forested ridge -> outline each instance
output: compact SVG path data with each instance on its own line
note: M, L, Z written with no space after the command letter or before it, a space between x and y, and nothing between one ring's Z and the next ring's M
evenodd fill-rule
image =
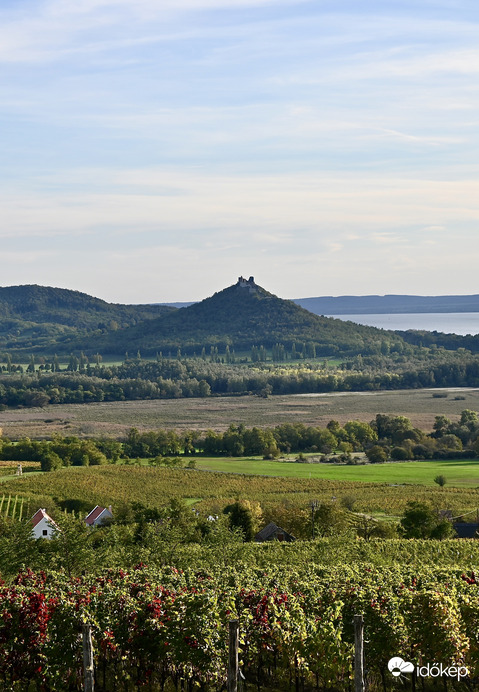
M163 305L129 305L113 304L77 291L36 285L23 285L21 286L0 287L0 347L20 351L27 346L38 352L49 353L54 346L59 348L62 343L78 336L117 330L174 310Z
M255 284L252 292L235 284L200 302L180 310L159 305L145 306L112 305L78 292L34 286L4 288L0 294L0 347L16 355L34 353L46 355L84 352L90 355L99 352L105 355L122 355L127 351L141 350L144 355L155 355L157 351L181 350L190 356L212 346L224 352L227 346L238 351L248 350L254 345L270 349L280 342L290 351L294 344L310 343L317 355L344 355L376 353L382 346L389 351L401 350L404 344L402 338L391 332L315 315L290 301L281 299Z
M445 333L436 331L416 330L396 331L408 344L428 347L432 346L444 348L448 350L465 349L469 350L473 353L479 353L479 335L473 335L469 334L464 336L451 333Z
M0 406L43 406L47 404L191 397L286 394L433 387L479 387L479 338L424 332L392 332L315 315L289 301L283 300L253 283L245 287L236 284L184 309L167 309L160 306L136 306L112 305L78 292L35 286L0 288L0 374ZM121 359L115 363L102 362L109 357Z
M159 304L143 305L129 305L113 304L77 291L34 285L0 287L0 349L8 350L15 357L25 357L31 353L46 355L86 352L89 356L99 352L105 355L122 355L127 351L136 352L139 348L144 355L154 356L157 351L175 352L179 347L184 354L191 355L213 347L224 353L227 347L241 353L255 346L270 349L281 343L287 353L291 353L293 346L301 348L304 343L319 356L372 355L376 353L404 352L406 345L443 347L450 350L465 348L474 353L479 352L479 336L465 336L413 330L394 332L329 318L310 312L292 301L281 299L255 284L252 292L235 284L202 301L179 310Z
M213 345L223 352L227 346L238 351L249 350L253 345L271 348L277 343L283 343L289 350L294 343L313 343L317 355L374 353L378 343L385 341L389 349L401 349L402 339L391 332L315 315L290 301L281 299L258 286L252 291L233 285L200 302L157 319L123 330L121 334L101 336L95 346L103 353L113 352L121 342L124 351L140 349L146 355L153 355L156 351L180 348L189 355Z
M125 352L136 353L139 349L145 357L161 352L175 355L179 348L183 355L194 356L213 348L223 355L230 351L241 353L261 346L270 353L279 346L285 356L294 360L300 353L313 357L412 353L416 347L443 347L449 350L464 348L474 353L479 352L479 337L416 331L394 332L313 314L292 301L280 299L254 283L252 291L235 284L200 302L178 309L157 304L147 305L128 305L112 304L77 291L32 285L0 288L0 348L23 360L33 353L39 356L75 353L78 357L81 351L90 356L99 353L105 356L123 356Z

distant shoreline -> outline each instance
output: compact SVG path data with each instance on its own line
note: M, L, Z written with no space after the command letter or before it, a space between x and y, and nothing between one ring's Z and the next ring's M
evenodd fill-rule
M378 314L446 313L472 313L479 312L479 295L455 295L433 296L399 295L369 295L363 296L313 297L293 300L296 304L316 314L329 315Z
M465 313L479 313L479 294L467 295L422 296L412 295L396 295L334 296L325 296L291 299L297 304L315 314L328 316L382 314ZM182 308L190 306L198 301L189 301L185 302L157 303L169 307Z
M456 334L462 336L479 334L479 312L436 312L426 313L422 312L410 313L396 313L344 314L330 315L326 316L363 325L389 330L396 331L400 333L410 330L433 332L439 332L445 334Z

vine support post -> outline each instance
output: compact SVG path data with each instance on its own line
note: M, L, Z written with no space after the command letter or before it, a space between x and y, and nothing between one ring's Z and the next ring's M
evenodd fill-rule
M239 638L239 620L233 620L229 622L229 650L228 665L227 688L227 692L237 692L238 688L238 677L239 671L238 660Z
M93 651L91 631L91 626L88 624L83 624L82 629L83 653L84 684L84 692L94 692L94 672Z
M311 512L311 537L313 541L315 538L315 524L314 526L315 518L315 513L319 505L319 501L317 500L312 500L310 504Z
M355 692L365 692L364 673L364 626L363 615L354 615L354 629L355 645L354 668L354 688Z

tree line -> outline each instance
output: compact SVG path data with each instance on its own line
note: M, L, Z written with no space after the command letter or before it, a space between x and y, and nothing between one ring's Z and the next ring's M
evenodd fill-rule
M158 458L158 464L163 463L161 458L198 455L213 456L261 456L271 460L288 453L311 453L320 455L322 461L350 461L353 453L364 452L370 461L375 463L393 460L444 458L475 458L479 452L479 418L477 412L465 408L458 421L454 422L442 415L436 416L433 431L429 433L413 426L408 417L379 414L370 422L349 421L343 425L333 419L324 427L310 426L300 423L284 423L271 428L247 427L242 424L229 426L225 432L177 431L164 429L141 432L135 428L131 428L123 441L108 439L81 439L75 436L63 437L56 435L49 441L41 441L24 438L14 443L5 438L0 438L0 459L18 461L39 461L43 471L51 471L66 466L80 466L99 465L137 458L148 459ZM300 456L298 461L307 461Z
M50 370L35 370L34 364L29 364L27 373L18 373L18 367L10 362L9 371L0 374L0 407L39 407L54 404L194 397L251 395L264 396L322 392L387 390L432 387L479 387L479 357L464 353L439 352L434 358L429 352L424 358L413 360L383 356L371 361L359 356L337 367L329 367L326 362L305 362L279 365L259 361L253 364L225 363L201 359L172 359L160 357L155 361L145 361L140 358L130 359L119 365L102 365L99 355L95 363L79 360L77 365L74 360L69 371L58 371L54 364Z

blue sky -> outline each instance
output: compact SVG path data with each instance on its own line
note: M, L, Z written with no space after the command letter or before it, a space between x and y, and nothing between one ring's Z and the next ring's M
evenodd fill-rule
M479 114L479 11L472 1L360 2L304 0L104 0L3 0L0 9L0 199L1 285L36 283L78 289L114 302L152 302L200 299L234 282L239 274L254 275L258 283L282 297L380 293L479 293L475 270L479 251Z

